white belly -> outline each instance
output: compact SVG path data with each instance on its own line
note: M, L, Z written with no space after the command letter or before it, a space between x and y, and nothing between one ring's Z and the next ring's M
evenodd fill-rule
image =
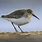
M23 25L29 23L29 19L23 17L18 19L10 18L4 18L7 20L13 22L17 25Z

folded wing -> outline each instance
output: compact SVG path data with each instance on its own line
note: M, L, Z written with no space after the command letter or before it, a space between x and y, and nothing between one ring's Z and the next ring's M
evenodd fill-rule
M6 16L2 15L3 18L17 18L15 19L20 18L24 15L24 10L18 10L16 11L15 11L9 14L10 15L4 15Z

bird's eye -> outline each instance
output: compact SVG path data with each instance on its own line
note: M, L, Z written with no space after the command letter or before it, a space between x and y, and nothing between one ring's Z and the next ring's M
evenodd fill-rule
M32 13L32 10L30 9L27 10L28 13Z

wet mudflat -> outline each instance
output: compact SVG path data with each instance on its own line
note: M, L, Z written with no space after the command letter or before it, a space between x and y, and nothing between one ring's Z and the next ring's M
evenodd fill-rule
M42 38L37 39L39 38L32 39L34 38L29 38L31 39L27 39L15 40L0 40L0 42L42 42Z
M42 32L30 32L28 33L0 33L0 42L42 42Z

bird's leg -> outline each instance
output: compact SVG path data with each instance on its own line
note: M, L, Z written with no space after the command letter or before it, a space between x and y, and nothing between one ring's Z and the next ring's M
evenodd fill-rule
M17 32L18 32L13 23L14 22L11 22L13 26L16 31Z
M19 25L18 27L21 31L22 32L23 32L21 28L20 27Z

